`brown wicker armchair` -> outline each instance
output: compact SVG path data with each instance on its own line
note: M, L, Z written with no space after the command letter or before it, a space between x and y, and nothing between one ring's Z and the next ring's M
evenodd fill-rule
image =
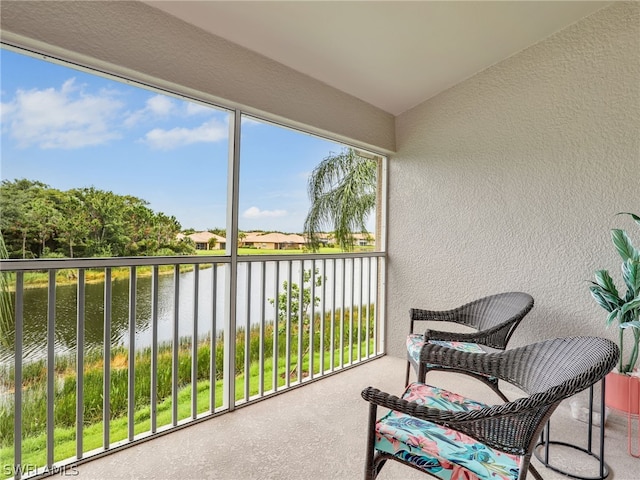
M529 469L537 480L542 478L530 464L531 455L544 425L561 401L589 387L600 380L614 367L619 356L619 349L612 341L596 337L574 337L554 339L495 353L477 354L429 344L420 352L423 361L462 370L469 370L504 380L525 392L527 396L498 405L486 405L447 391L418 382L410 384L401 399L368 386L361 394L370 404L365 480L374 480L386 461L392 459L439 478L471 478L511 480L524 480ZM377 421L377 406L388 408L390 412Z
M430 343L437 343L442 346L479 353L505 349L510 338L521 321L532 308L534 301L530 294L519 292L506 292L482 298L450 310L442 311L434 311L414 308L410 309L410 329L407 338L407 363L405 384L409 383L410 368L412 364L417 373L417 381L424 382L428 370L445 370L441 365L420 362L420 353L424 346ZM428 330L423 334L415 333L416 323L422 321L436 321L457 323L476 329L471 333L457 333L448 331ZM478 374L474 372L456 370L473 377L487 384L504 400L508 400L498 388L498 382L496 378ZM451 366L445 368L451 371Z

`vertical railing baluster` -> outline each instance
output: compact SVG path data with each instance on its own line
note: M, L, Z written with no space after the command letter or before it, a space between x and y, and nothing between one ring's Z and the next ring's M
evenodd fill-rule
M216 404L216 394L217 376L216 365L217 343L217 327L216 323L217 305L217 264L212 264L212 289L211 293L212 301L212 318L210 344L210 395L210 413L214 413Z
M315 311L315 270L316 266L315 259L310 261L312 262L311 272L311 308L309 328L309 377L314 378L314 333Z
M305 262L300 260L299 290L298 307L298 337L297 360L297 380L299 384L302 379L302 368L303 346L303 341L304 325L303 320L305 312L304 309L304 274Z
M104 334L103 343L104 347L103 362L103 449L108 451L110 443L110 390L111 380L110 376L111 372L111 331L112 309L112 288L111 267L105 267L104 295Z
M14 479L19 480L22 476L22 395L23 373L23 353L24 297L24 273L20 271L16 273L15 318L16 322L15 329L14 361L15 365L14 372Z
M157 389L158 367L158 306L159 284L159 266L155 264L152 268L151 303L151 324L152 332L150 374L151 372L150 395L150 424L151 432L155 433L157 429Z
M274 282L274 316L275 314L273 333L273 356L272 379L272 386L275 393L278 389L278 368L279 346L278 340L279 334L279 286L279 279L280 261L275 261Z
M84 334L85 312L85 270L81 267L78 272L77 297L77 347L76 384L76 458L80 460L83 456L83 434L84 412Z
M128 365L128 437L129 441L133 441L135 433L134 434L135 396L135 346L136 324L136 289L137 287L136 266L130 267L129 282L129 342Z
M325 335L325 330L326 326L325 322L326 312L326 259L323 258L321 262L322 266L322 285L321 283L322 291L320 319L320 323L319 358L319 374L323 376L325 369L324 363Z
M359 297L358 316L358 336L357 340L358 344L358 361L362 361L362 346L363 312L363 295L364 285L363 281L364 271L364 259L360 257L359 261L360 265L360 272L359 291L360 299Z
M54 435L55 427L54 423L55 387L55 332L56 298L56 270L49 270L48 291L48 305L47 328L47 464L47 470L50 471L54 462L54 446L55 442Z
M249 400L250 357L250 325L251 289L251 278L252 262L246 262L246 297L245 302L246 306L245 319L245 331L244 366L244 396L245 402Z
M370 356L370 316L371 294L371 263L372 258L369 256L367 264L367 284L366 307L366 345L366 357L369 358Z
M265 321L266 281L266 270L267 262L260 262L261 267L260 290L260 314L259 312L260 320L260 329L259 333L260 337L259 354L259 379L258 394L260 398L264 395L264 384L265 380L264 376L265 360L264 356L265 354Z
M344 367L344 332L345 312L346 282L346 259L342 259L342 290L341 299L340 340L339 344L340 350L339 359L340 357L340 368Z
M198 372L198 315L199 279L199 264L194 264L194 290L193 313L193 322L192 345L191 354L192 358L191 373L191 415L192 419L197 419L197 394Z
M332 300L331 305L330 328L330 371L333 372L335 365L335 332L336 310L336 272L338 263L336 259L332 259Z
M178 422L178 400L179 368L179 312L180 294L179 296L180 276L180 266L175 264L174 271L174 304L173 327L172 362L172 425L176 426Z
M374 342L374 354L376 354L380 351L378 337L379 331L380 331L378 323L379 317L379 312L380 306L378 301L380 294L380 287L379 283L380 273L380 265L381 259L377 258L375 262L375 266L374 277L376 280L375 284L374 299L375 297L374 306L374 311L373 326L374 330L373 334Z
M286 311L286 331L285 374L285 387L290 387L290 378L291 374L290 370L291 356L291 318L292 308L291 310L292 300L291 298L292 294L292 261L288 260L287 294L286 296L287 300Z
M350 317L349 330L349 364L353 364L353 358L354 316L354 308L355 286L355 258L351 258L350 293L350 312L349 319Z

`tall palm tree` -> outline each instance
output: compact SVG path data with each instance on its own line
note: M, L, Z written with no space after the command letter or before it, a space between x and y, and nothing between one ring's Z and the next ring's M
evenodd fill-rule
M304 230L312 250L317 251L320 244L318 233L325 231L333 231L336 242L343 250L352 251L354 244L353 232L367 233L365 225L368 215L374 211L376 204L377 164L375 160L360 156L353 148L347 148L336 154L331 154L322 160L309 177L308 192L311 205L304 224Z

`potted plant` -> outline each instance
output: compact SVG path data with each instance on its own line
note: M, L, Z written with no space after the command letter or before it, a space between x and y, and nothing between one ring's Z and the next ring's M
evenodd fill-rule
M590 291L596 302L604 308L609 313L606 320L607 325L617 324L619 336L620 359L617 372L613 372L607 376L606 402L608 406L633 414L639 414L639 401L640 379L637 375L636 366L638 359L640 343L640 251L634 246L626 232L620 229L612 229L611 236L613 243L622 260L622 277L627 290L625 294L619 293L611 276L607 270L599 270L595 272L595 280L590 287ZM632 337L630 353L625 354L625 335L628 331ZM620 213L631 217L640 226L640 216L630 213Z

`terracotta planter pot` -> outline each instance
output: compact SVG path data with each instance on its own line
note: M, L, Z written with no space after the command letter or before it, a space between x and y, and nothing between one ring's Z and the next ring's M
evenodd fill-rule
M609 407L626 413L637 414L640 412L640 378L634 377L614 372L610 372L606 377L605 404Z

